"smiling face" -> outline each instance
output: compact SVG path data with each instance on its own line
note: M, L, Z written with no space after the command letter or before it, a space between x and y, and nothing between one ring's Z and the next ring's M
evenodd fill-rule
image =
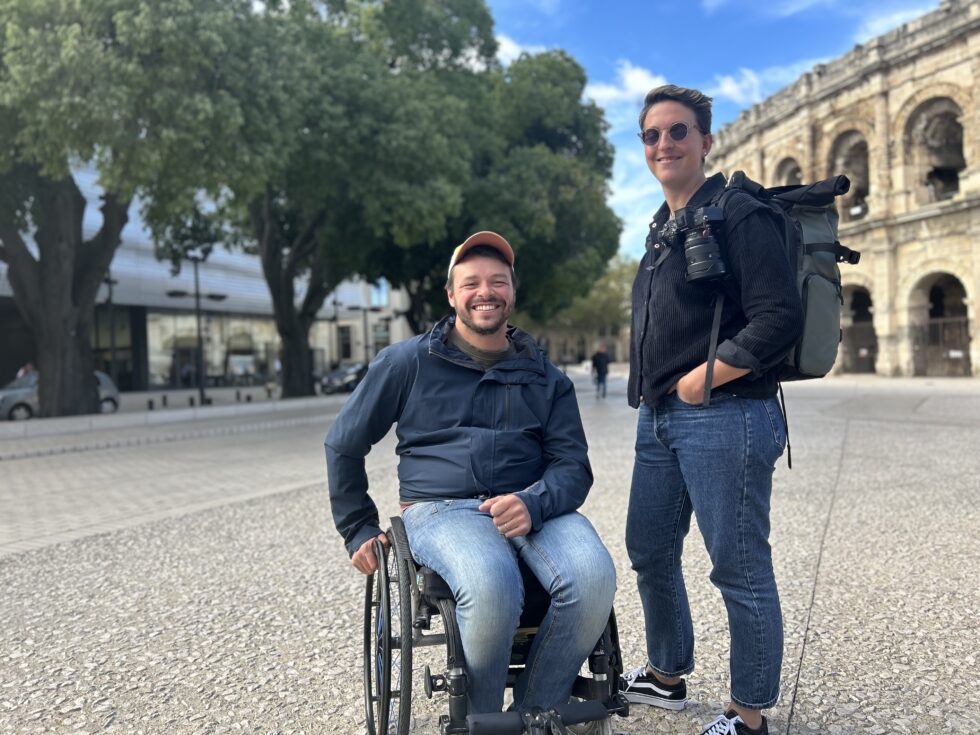
M485 337L504 336L508 319L514 308L515 294L509 265L495 258L476 255L467 258L454 266L452 274L452 288L447 290L448 301L457 313L456 327L467 341L477 346L486 342Z
M687 195L685 201L705 180L704 159L711 147L712 139L710 134L704 134L698 129L694 111L680 103L669 99L655 104L648 110L644 121L643 130L654 127L662 132L656 145L643 145L648 167L661 184L667 194L674 192ZM681 141L674 140L668 132L671 126L678 122L686 123L689 127L687 136Z

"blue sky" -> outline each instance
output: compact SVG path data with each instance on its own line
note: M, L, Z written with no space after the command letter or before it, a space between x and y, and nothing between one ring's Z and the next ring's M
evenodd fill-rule
M611 125L610 138L617 150L611 204L624 223L621 253L639 258L650 217L663 200L660 188L647 169L636 133L636 120L645 92L664 82L699 88L714 97L714 129L736 118L739 112L786 86L817 63L833 60L859 44L939 7L939 0L770 0L758 3L735 0L676 0L672 2L625 0L486 0L495 18L500 60L506 64L525 50L532 53L555 47L568 51L585 69L590 83L585 94L601 104Z

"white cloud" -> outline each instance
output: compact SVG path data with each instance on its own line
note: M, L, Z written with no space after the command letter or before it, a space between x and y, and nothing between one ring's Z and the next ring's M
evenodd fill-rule
M603 106L607 105L628 102L636 106L638 110L646 93L652 88L666 83L664 77L655 74L644 68L635 66L627 60L620 60L617 66L617 83L588 83L584 95Z
M764 97L762 93L762 85L759 75L750 69L740 67L737 77L732 75L715 75L715 87L708 90L708 94L715 98L724 98L744 107L761 101Z
M861 24L853 39L858 43L864 43L935 9L935 2L929 4L905 9L898 9L876 13L870 13L862 18Z
M554 15L558 13L561 0L531 0L531 4L540 12L547 15Z
M785 65L770 67L757 71L746 68L739 68L737 75L715 75L714 86L705 91L712 97L729 100L742 107L757 103L794 82L804 73L817 64L826 62L826 59L809 59Z
M505 35L500 34L495 37L498 44L497 58L503 66L507 66L517 59L522 53L535 54L545 51L546 47L538 45L522 45L513 39Z

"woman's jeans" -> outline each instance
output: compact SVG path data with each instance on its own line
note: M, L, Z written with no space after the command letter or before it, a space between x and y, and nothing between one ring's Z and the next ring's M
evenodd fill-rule
M628 553L638 577L638 587L645 614L648 663L655 672L668 677L690 673L694 667L694 639L690 610L682 572L681 557L693 510L712 563L711 581L720 591L727 609L731 643L731 697L734 704L758 710L773 706L778 698L783 645L782 621L768 538L773 467L786 445L785 425L776 399L746 399L715 390L709 408L684 403L673 393L662 398L653 409L643 403L640 408L626 536Z
M611 557L588 520L575 512L547 520L540 531L508 540L497 531L488 512L478 510L482 500L420 501L407 507L402 513L413 555L419 563L436 571L451 587L457 602L456 613L466 663L470 714L501 711L512 645L523 605L524 590L517 559L522 560L551 595L551 605L533 641L526 666L514 688L514 704L520 708L550 708L568 700L576 674L602 634L610 615L615 589L615 570Z

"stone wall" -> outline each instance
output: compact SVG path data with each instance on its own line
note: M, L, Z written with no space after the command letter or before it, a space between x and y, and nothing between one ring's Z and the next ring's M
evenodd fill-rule
M940 8L803 75L792 85L742 113L736 121L717 131L707 165L728 174L739 169L768 186L817 180L842 172L852 179L852 190L841 202L841 241L863 253L859 266L842 265L845 288L845 338L838 370L873 370L884 375L980 375L980 340L974 339L980 310L980 15L980 2L945 0Z

